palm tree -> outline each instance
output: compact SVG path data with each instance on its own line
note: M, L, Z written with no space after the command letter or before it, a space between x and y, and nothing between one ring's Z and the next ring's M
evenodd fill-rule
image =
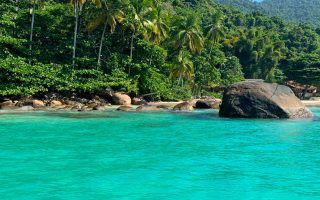
M75 67L76 49L77 40L78 30L79 15L79 11L81 10L83 6L86 2L86 0L71 0L72 5L73 3L74 11L75 22L74 31L73 46L73 50L72 63L73 67ZM92 3L99 7L102 5L102 4L101 0L91 0Z
M30 32L29 45L29 64L31 64L32 55L32 51L33 35L34 26L35 18L35 12L36 4L36 0L32 0L32 8L30 9L31 17L32 15L31 20Z
M212 20L208 27L209 29L209 31L207 33L207 38L211 44L209 45L211 45L210 49L210 53L212 52L212 48L214 44L218 43L224 35L224 33L222 27L221 22L223 18L223 16L222 12L217 12L212 16Z
M187 17L189 18L183 18L183 20L181 24L180 30L176 35L175 40L176 40L175 44L175 48L178 49L185 48L189 50L193 53L198 53L202 50L204 43L202 33L198 23L198 19L192 16Z
M98 66L102 65L101 64L101 58L103 43L108 26L109 28L109 32L112 33L114 32L117 25L123 21L124 13L120 8L121 2L122 1L118 1L114 0L112 1L108 1L104 4L103 8L99 14L89 23L89 27L88 28L92 30L99 26L100 24L104 24L104 26L100 41L98 56Z
M77 38L78 30L78 26L79 10L79 6L84 4L84 2L83 1L79 0L73 0L74 12L75 21L74 32L73 45L73 49L72 64L74 68L75 66L76 50ZM79 2L81 1L81 3Z
M166 22L166 20L168 17L167 13L163 12L162 8L158 5L154 9L153 7L151 13L152 11L153 18L150 22L150 20L146 20L144 23L144 27L145 26L147 30L146 39L147 39L154 42L155 44L159 44L162 40L167 38L168 36L167 31L168 33L169 28Z
M180 51L174 63L173 67L171 71L170 77L173 79L178 78L178 83L181 83L182 87L183 85L183 79L190 80L188 81L192 80L192 79L194 75L194 68L193 63L190 59L190 53L186 51L182 50L183 51Z
M147 37L147 31L146 26L151 23L151 22L146 19L146 16L149 15L152 10L152 5L151 7L150 1L146 1L144 0L135 5L133 1L129 6L130 12L133 15L129 15L126 19L125 26L131 31L130 52L130 60L131 62L133 58L134 38L136 37L137 31L137 30L141 30L145 38ZM131 65L129 65L129 69L128 73L130 76L131 70Z
M130 30L132 32L130 46L130 60L132 60L133 54L133 47L134 39L136 35L138 29L141 29L145 38L147 37L147 32L146 26L150 26L151 22L146 19L146 17L152 10L152 6L148 3L151 3L147 1L143 1L138 4L134 5L135 4L130 4L130 9L133 15L131 21L130 19L128 20L127 18L127 22L126 25Z

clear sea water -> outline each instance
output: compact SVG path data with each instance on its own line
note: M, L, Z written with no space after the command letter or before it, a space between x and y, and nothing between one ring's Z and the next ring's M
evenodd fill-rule
M28 113L0 113L0 200L26 200L51 199L116 200L160 200L164 199L187 200L292 200L313 200L320 199L320 108L312 108L315 118L308 120L260 120L226 119L218 118L217 111L208 111L180 113L163 112L153 113L122 113L118 112L86 113L34 112Z

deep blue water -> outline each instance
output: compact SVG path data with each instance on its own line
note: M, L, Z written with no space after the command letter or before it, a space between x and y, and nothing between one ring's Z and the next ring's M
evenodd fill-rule
M312 108L315 118L308 120L260 120L226 119L218 118L216 111L181 113L160 112L156 113L122 113L118 112L76 113L41 112L21 113L0 113L0 200L23 199L29 200L48 199L84 200L97 199L143 199L153 200L170 199L185 200L189 199L204 200L208 199L229 200L310 200L320 199L320 108Z

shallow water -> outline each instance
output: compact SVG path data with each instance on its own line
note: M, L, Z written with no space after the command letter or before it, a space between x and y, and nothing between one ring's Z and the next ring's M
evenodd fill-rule
M167 199L185 200L190 199L204 200L208 199L239 200L273 200L320 199L320 108L312 108L315 118L308 120L249 120L239 119L235 120L218 118L216 111L207 111L184 113L161 112L157 113L122 113L118 112L90 113L33 112L29 113L0 113L0 200L13 199L70 199L148 199L152 200Z

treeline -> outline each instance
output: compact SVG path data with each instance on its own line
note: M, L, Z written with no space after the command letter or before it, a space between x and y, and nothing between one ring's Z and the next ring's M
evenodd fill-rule
M315 27L320 27L320 1L318 0L284 0L278 1L280 0L265 0L260 4L263 9L267 11L270 15L280 16L287 20L292 21L294 21L302 23L308 23L311 25Z
M67 95L73 93L81 94L88 93L95 93L109 89L126 92L136 96L148 95L151 99L174 100L184 99L199 95L212 95L213 88L220 85L227 85L248 78L259 78L274 82L282 82L288 79L318 84L320 64L319 35L313 28L303 25L289 25L277 18L270 18L258 12L244 13L204 0L75 0L69 1L55 0L43 1L5 0L0 3L0 96L15 96L40 95L50 92L57 92Z
M238 9L246 12L261 11L271 16L278 16L287 21L299 23L306 23L314 27L320 27L320 1L316 0L264 0L259 2L251 0L211 0L225 5L230 5L235 7Z

